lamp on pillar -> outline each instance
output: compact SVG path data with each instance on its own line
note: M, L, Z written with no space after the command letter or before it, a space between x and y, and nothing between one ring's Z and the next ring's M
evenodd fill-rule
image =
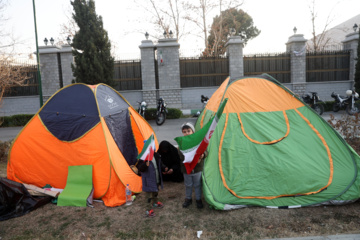
M167 32L165 30L163 34L164 38L166 38L167 34Z
M293 29L294 34L296 34L297 30L297 28L295 26Z
M44 41L45 46L47 46L48 42L48 40L49 39L45 38Z
M230 35L233 36L234 36L236 32L235 28L230 28Z
M353 26L354 33L355 32L356 32L358 27L359 26L355 23Z
M169 34L170 38L173 38L173 32L170 30Z
M54 45L54 39L51 37L50 41L51 45Z
M69 36L68 36L66 40L69 46L71 44L71 40Z
M246 32L244 31L240 32L239 31L238 35L243 41L246 37Z
M145 33L146 40L148 40L149 36L148 32Z

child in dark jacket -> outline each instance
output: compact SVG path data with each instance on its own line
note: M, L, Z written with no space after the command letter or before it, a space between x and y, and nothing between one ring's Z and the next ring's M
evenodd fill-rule
M146 198L148 203L151 203L151 206L146 215L149 217L155 216L153 208L162 208L163 204L158 201L158 193L160 185L163 190L163 183L161 173L163 171L165 171L165 166L162 164L160 155L158 153L154 153L154 157L152 161L148 161L140 160L137 165L138 171L142 178L142 191L146 193Z
M203 208L203 204L201 199L202 195L202 172L204 164L204 159L205 159L207 155L207 151L204 152L201 156L197 164L193 170L190 174L187 174L185 166L183 163L184 159L184 155L182 154L180 150L178 150L181 162L182 162L181 166L181 170L183 174L184 178L185 190L185 200L182 206L185 208L189 207L192 203L192 195L193 187L195 190L196 205L199 209ZM184 136L190 135L194 133L196 131L195 130L194 126L190 123L186 123L181 126L181 130Z

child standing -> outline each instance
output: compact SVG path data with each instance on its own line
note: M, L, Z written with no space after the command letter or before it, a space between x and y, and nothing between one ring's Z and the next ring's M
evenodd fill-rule
M194 187L195 191L196 205L199 209L203 208L203 204L201 199L202 193L202 172L204 164L204 158L205 158L207 154L206 150L201 156L197 164L193 170L190 174L187 174L185 166L183 163L184 159L184 155L179 151L179 153L181 161L181 170L184 176L185 192L185 196L186 194L185 200L182 206L185 208L189 207L192 203L192 190ZM186 136L194 133L196 131L195 130L194 126L190 123L186 123L182 125L181 129L184 136Z
M163 190L163 183L162 179L161 172L165 170L165 166L161 163L161 159L159 153L154 153L154 157L152 161L139 160L137 167L142 178L142 191L146 193L147 202L151 204L150 208L146 212L146 217L154 217L155 215L153 208L162 208L163 204L158 201L158 197L159 185Z

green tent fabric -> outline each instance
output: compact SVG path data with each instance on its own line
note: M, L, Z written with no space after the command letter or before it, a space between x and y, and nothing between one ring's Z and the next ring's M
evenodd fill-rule
M58 197L57 206L74 206L87 207L87 198L91 195L93 187L92 180L92 165L80 165L78 166L68 166L68 174L66 186L62 192Z
M267 74L262 76L247 77L225 81L213 95L208 102L203 112L199 117L195 126L197 130L207 123L223 99L228 98L227 104L209 143L208 150L209 154L205 161L203 175L203 186L204 196L209 205L217 209L227 210L250 206L260 206L272 208L292 208L306 206L349 203L358 200L360 196L360 180L359 175L360 157L328 123L288 89Z

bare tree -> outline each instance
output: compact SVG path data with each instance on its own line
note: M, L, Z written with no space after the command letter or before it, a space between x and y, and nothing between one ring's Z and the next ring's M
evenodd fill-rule
M60 25L60 34L58 38L60 40L55 44L61 45L66 43L66 40L69 36L72 40L79 28L72 16L73 12L73 11L70 5L64 12L64 15L67 21L61 24Z
M152 37L159 39L162 38L164 32L169 34L170 30L175 34L174 36L178 41L183 36L187 34L185 17L184 0L148 0L147 4L143 1L135 1L137 7L142 8L145 12L149 14L150 21L155 27L155 33L150 33Z
M14 57L14 53L13 49L17 42L12 37L10 33L8 33L4 30L4 26L7 20L3 13L8 3L4 0L0 0L0 40L1 38L0 45L0 108L1 106L2 98L7 91L13 86L22 86L27 78L27 72L28 72L27 68L23 66L17 65Z
M318 14L316 8L316 0L312 0L311 4L309 7L311 16L312 32L312 39L309 41L312 43L307 43L307 50L310 51L320 51L320 50L325 48L330 42L331 38L329 37L327 33L329 26L333 20L331 16L331 11L330 13L327 17L325 23L321 29L319 34L317 31L317 24Z
M220 21L219 25L215 26L212 28L208 25L209 19L213 14L213 13L218 11L220 16L223 9L238 8L243 4L243 0L199 0L195 1L190 1L185 4L186 9L188 14L186 15L186 19L195 24L196 27L201 31L204 42L205 52L207 54L213 50L209 49L208 39L209 27L211 32L214 32L216 27L216 35L215 39L219 39L223 32L221 21ZM217 43L220 41L216 41Z

